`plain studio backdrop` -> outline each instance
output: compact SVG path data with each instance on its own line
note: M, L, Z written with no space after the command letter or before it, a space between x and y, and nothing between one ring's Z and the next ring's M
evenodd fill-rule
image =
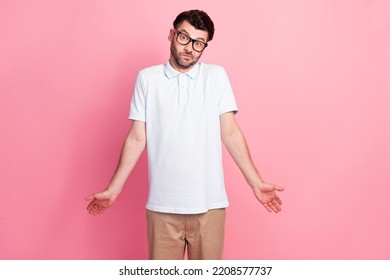
M116 167L123 142L131 125L127 118L136 74L142 68L166 62L169 56L168 34L175 16L185 9L204 9L214 21L216 28L215 37L204 52L202 62L222 65L229 75L239 108L237 119L248 141L252 157L265 180L286 187L280 196L284 203L282 213L269 214L257 201L228 153L224 149L224 164L227 190L231 204L227 213L225 259L390 259L390 147L390 2L385 0L268 0L216 1L202 0L185 3L181 1L150 1L41 0L37 1L0 1L0 259L147 259L145 207L148 189L146 152L142 156L115 205L103 215L94 217L87 214L84 197L106 187Z

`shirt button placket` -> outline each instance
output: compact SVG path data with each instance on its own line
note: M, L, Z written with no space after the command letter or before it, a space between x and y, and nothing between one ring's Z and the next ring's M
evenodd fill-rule
M188 103L188 82L187 78L185 74L180 74L179 77L179 102L180 104L184 104Z

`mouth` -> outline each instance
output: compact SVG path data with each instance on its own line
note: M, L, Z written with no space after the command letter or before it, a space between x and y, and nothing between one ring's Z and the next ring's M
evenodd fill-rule
M183 54L181 55L182 57L183 58L187 60L192 59L192 55L188 54Z

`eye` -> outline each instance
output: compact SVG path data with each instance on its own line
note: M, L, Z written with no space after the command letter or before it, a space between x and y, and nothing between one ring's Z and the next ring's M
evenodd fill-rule
M179 33L179 39L184 41L188 40L188 36L186 36L186 35L181 33L180 35Z
M199 41L194 41L195 46L198 47L203 47L203 43Z

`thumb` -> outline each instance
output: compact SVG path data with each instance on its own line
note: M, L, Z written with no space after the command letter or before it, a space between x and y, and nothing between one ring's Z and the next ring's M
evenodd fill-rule
M105 199L109 199L111 197L111 193L107 191L103 191L103 192L96 193L92 196L96 199L101 199L99 200Z
M100 192L92 194L86 197L85 200L89 201L95 199L106 199L109 195L104 191L102 192Z
M283 191L286 189L284 187L278 186L274 186L274 190L279 191Z
M95 198L95 194L91 194L93 195L90 195L84 198L86 201L90 201L94 199Z

